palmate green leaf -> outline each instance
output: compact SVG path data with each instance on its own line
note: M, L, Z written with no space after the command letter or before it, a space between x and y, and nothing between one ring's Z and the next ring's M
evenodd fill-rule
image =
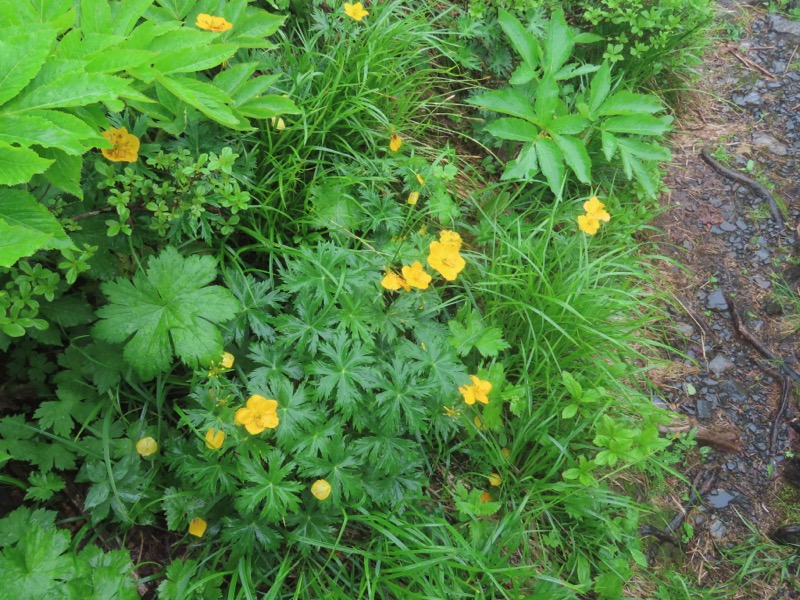
M166 578L158 585L158 599L163 600L217 600L223 596L219 588L223 581L223 577L202 577L197 561L177 559L169 564L166 569ZM242 538L234 538L238 543Z
M242 310L231 325L235 342L240 343L245 339L248 329L261 340L274 341L275 337L275 332L268 322L271 314L279 311L282 302L286 301L286 294L272 289L272 281L258 281L250 275L244 275L237 271L227 271L225 275L226 284L241 305Z
M553 140L545 138L539 138L536 143L537 155L540 169L545 176L551 190L557 197L561 196L565 173L563 154Z
M75 196L80 199L83 199L83 192L80 182L83 160L81 156L76 156L68 154L57 148L40 148L39 153L42 157L54 161L50 166L42 175L52 186Z
M507 140L525 142L531 142L536 140L540 131L537 126L527 121L517 118L500 118L486 126L487 131L496 137Z
M540 53L539 45L536 37L526 30L524 26L510 13L502 9L498 10L498 22L514 48L520 56L529 70L533 71L538 65Z
M489 92L473 98L468 99L467 103L493 111L527 120L532 122L537 118L537 114L529 100L523 93L515 88L505 88L503 89Z
M15 263L18 259L32 254L39 249L64 248L70 247L72 243L55 217L28 192L20 189L0 188L0 266L8 267Z
M12 186L28 182L35 175L44 172L51 165L52 161L42 158L35 152L28 148L13 146L5 142L0 141L0 185Z
M34 26L28 25L24 28L12 29L4 31L4 39L0 41L0 106L15 97L36 75L44 64L55 42L58 33L56 29L44 26Z
M133 567L129 553L125 550L116 550L105 553L96 546L91 545L84 548L78 555L78 567L79 579L73 583L73 589L77 588L77 596L99 600L138 600L140 597L136 589L136 585L131 573Z
M465 356L475 348L484 357L497 357L499 352L510 347L508 343L502 338L502 332L498 327L487 325L477 312L470 312L463 318L463 322L459 320L449 320L448 325L451 335L448 340L459 356Z
M305 485L287 479L297 466L291 461L284 464L285 456L277 449L273 449L271 453L262 459L242 456L240 460L240 478L243 483L235 500L236 509L246 513L258 513L260 519L268 523L278 522L288 513L296 513L300 505L299 493Z
M554 135L551 137L561 151L564 161L570 168L581 182L587 184L591 184L591 161L583 141L567 135Z
M363 495L362 475L364 466L357 458L350 449L350 440L345 438L339 433L326 446L324 454L321 458L303 457L298 457L299 472L304 478L312 480L319 478L326 479L331 486L331 494L327 501L336 505L343 499L353 502L359 500Z
M509 162L501 178L503 180L516 180L514 179L528 180L532 179L539 171L538 162L536 154L536 147L535 143L530 143L523 146L517 158Z
M101 319L93 329L93 335L98 339L114 343L125 343L123 356L141 377L148 379L169 368L174 355L191 367L210 364L222 354L222 336L216 325L234 318L239 309L239 304L228 290L219 286L207 286L216 276L216 262L211 256L191 256L184 259L174 247L167 247L156 257L151 258L145 273L138 272L132 282L122 279L102 284L101 288L111 302L96 312Z
M373 431L392 436L407 433L417 434L424 430L428 417L427 402L436 391L437 386L421 378L415 366L397 356L380 373L379 387L382 391L375 396L375 408L372 416L377 417L372 425Z
M246 117L258 119L265 119L280 115L295 114L299 114L299 110L293 102L287 98L272 94L251 99L244 103L236 106L237 110Z
M69 547L70 537L68 531L51 528L45 530L36 524L31 524L17 546L5 548L0 555L0 577L8 589L13 589L17 598L26 599L53 597L53 593L74 577L75 571L72 557L64 554Z

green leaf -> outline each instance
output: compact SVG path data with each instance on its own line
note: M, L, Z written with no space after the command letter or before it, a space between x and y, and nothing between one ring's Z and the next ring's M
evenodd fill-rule
M468 99L467 103L497 112L521 118L530 121L534 121L537 116L533 106L525 95L520 91L515 88L506 88L490 92L480 96Z
M570 404L564 408L561 415L563 419L570 419L577 414L579 408L577 404Z
M517 118L500 118L486 126L486 130L496 137L512 141L529 142L536 140L540 131L538 127L531 123Z
M133 30L136 24L144 14L146 10L152 6L154 0L123 0L112 5L112 20L111 33L121 36L128 36Z
M514 48L520 56L525 64L531 72L538 66L540 52L538 42L534 36L526 30L522 24L510 13L502 9L498 10L498 22Z
M42 158L35 152L28 148L16 147L0 141L0 185L12 186L28 182L35 175L43 172L51 165L53 161Z
M451 334L448 340L460 356L466 356L474 347L484 357L497 357L500 351L507 349L511 346L503 339L502 332L498 327L486 325L482 317L475 312L469 312L464 319L463 323L457 320L450 320L448 324Z
M556 73L555 73L554 78L559 81L577 77L597 71L600 67L596 65L589 64L585 65L579 65L575 63L572 63L565 66Z
M45 598L64 586L64 582L71 580L74 576L74 568L72 558L64 554L70 543L70 537L67 531L53 529L42 529L38 524L31 524L17 546L5 548L0 555L0 576L8 589L13 589L18 598Z
M275 95L267 95L249 100L245 103L237 106L237 110L242 114L247 117L259 119L266 119L272 117L289 114L297 114L300 112L296 105L290 100L281 96Z
M180 73L191 73L213 68L230 59L237 52L237 46L233 44L215 44L189 48L182 48L160 53L154 63L155 68L163 74Z
M110 304L96 311L101 320L94 326L93 335L98 339L114 343L125 343L123 356L142 378L149 379L167 370L174 355L193 368L209 364L220 356L223 350L221 333L215 325L233 319L240 307L228 290L219 286L207 286L216 276L215 260L209 256L182 257L174 247L167 247L156 257L151 258L145 273L138 272L132 282L120 279L100 285L102 290L108 297Z
M52 148L44 148L39 150L42 157L53 160L53 164L43 173L43 177L54 187L71 194L83 200L83 192L80 184L80 180L83 162L81 156L71 156L61 150Z
M45 241L42 247L47 249L56 248L66 248L72 246L71 241L56 218L28 192L20 189L0 189L0 220L13 227L18 227L37 232L45 236Z
M562 154L558 147L552 140L544 138L539 138L536 143L537 154L540 168L547 180L550 188L556 197L560 197L565 176L565 172Z
M289 513L295 513L300 505L299 492L305 487L301 484L287 479L297 465L291 461L284 464L285 456L277 449L273 449L269 455L264 457L264 463L261 459L241 458L240 463L242 485L235 500L236 509L246 513L257 512L260 519L268 523L277 523Z
M156 74L156 80L170 92L211 119L225 126L239 129L247 127L247 123L242 123L229 108L232 100L227 94L220 89L210 84L186 77L173 77Z
M235 92L249 79L259 66L259 62L246 62L237 64L221 71L214 77L213 84L235 99ZM273 77L277 81L279 75Z
M605 120L602 126L603 130L615 133L624 133L636 135L655 136L661 135L667 131L671 122L671 117L665 117L659 118L648 115L632 115L611 117Z
M572 51L574 44L574 34L565 20L563 12L560 8L554 11L547 28L547 33L544 43L544 51L543 66L545 74L554 74L562 67L569 57Z
M269 42L265 38L276 33L287 17L286 15L275 15L262 10L248 10L244 19L238 20L232 30L228 41L242 48L270 48L274 45Z
M50 27L32 27L30 31L14 30L5 30L5 40L0 42L0 105L17 96L36 75L44 64L51 51L58 32Z
M110 29L111 23L111 7L108 0L80 0L80 15L79 26L84 35L90 33L106 33Z
M590 113L594 114L605 101L608 96L611 84L610 67L607 61L604 61L600 68L592 79L590 86L588 104Z
M580 384L571 373L562 370L561 374L563 383L570 395L574 400L579 401L583 396L583 391Z
M538 121L543 127L547 127L554 117L554 113L559 103L559 87L555 80L551 75L546 75L540 82L536 91L535 105L535 109Z
M66 484L62 478L51 472L45 472L40 471L31 473L29 477L29 486L25 495L25 500L32 500L42 502L49 500L58 492L64 488Z
M115 100L128 89L128 81L119 77L96 73L72 72L61 75L20 96L6 106L7 111L18 112L34 109L57 108L83 106L103 102L110 102Z
M597 109L598 116L623 115L630 115L646 113L655 113L663 110L664 107L659 98L653 95L644 95L622 90L607 98Z
M539 170L536 152L536 145L533 143L524 145L516 159L508 163L504 172L501 178L503 180L513 180L518 179L530 181Z
M554 119L548 124L547 129L550 134L566 134L573 135L581 133L587 129L591 124L590 120L580 115L565 115Z
M556 143L562 154L564 162L569 166L581 182L587 184L591 184L591 161L583 141L570 136L553 135L553 139Z
M57 147L68 153L78 155L83 153L87 149L72 134L61 129L53 128L51 122L39 117L23 115L0 114L0 141L10 145L15 144L25 147L36 145L47 147Z
M87 58L87 62L84 68L87 73L116 73L129 70L150 63L157 54L148 50L128 49L112 49L111 51L103 52Z
M272 88L276 82L281 78L280 74L273 74L256 77L245 81L236 87L235 91L232 95L234 102L237 106L244 104L250 100L257 98Z

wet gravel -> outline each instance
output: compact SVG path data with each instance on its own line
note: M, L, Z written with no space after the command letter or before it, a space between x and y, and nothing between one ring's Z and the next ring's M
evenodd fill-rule
M660 387L660 398L654 400L695 419L698 425L734 432L740 441L740 453L713 450L705 462L686 474L690 481L697 470L718 468L715 485L686 519L698 536L710 538L715 544L733 545L747 534L742 517L763 531L785 524L773 508L788 450L800 454L796 434L786 423L797 410L794 401L779 424L777 443L770 453L771 428L782 390L780 374L735 332L725 294L733 298L747 328L798 372L794 332L786 327L788 315L800 313L800 306L792 306L783 290L800 285L800 268L791 268L800 258L797 227L800 222L800 173L797 162L800 152L800 24L777 15L758 14L747 35L719 50L703 78L711 90L726 100L715 104L700 126L693 128L691 147L676 151L677 162L685 160L683 168L668 176L671 210L659 225L666 231L665 250L694 272L680 289L681 300L692 312L675 309L676 337L670 341L684 354L670 357L675 364L685 365L687 374ZM771 216L765 201L747 187L721 177L696 156L705 144L712 150L723 145L732 160L726 166L772 182L787 208L786 224L782 229Z

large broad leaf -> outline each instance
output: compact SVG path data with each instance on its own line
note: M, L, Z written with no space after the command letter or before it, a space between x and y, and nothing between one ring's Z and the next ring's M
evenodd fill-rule
M488 125L485 129L497 138L514 141L529 142L535 141L540 131L535 125L521 119L513 118L500 118Z
M43 247L47 249L55 248L62 249L72 246L72 242L63 229L61 225L48 209L37 201L29 192L19 189L0 189L0 218L10 225L36 231L48 237Z
M602 128L606 131L614 133L624 133L636 135L653 136L661 135L667 131L672 120L670 116L659 118L644 114L637 115L631 115L611 117L604 121Z
M540 52L538 42L534 36L526 30L522 24L512 15L501 8L498 14L498 22L508 38L512 45L518 53L527 67L532 71L538 66Z
M561 134L576 135L586 130L591 124L590 120L580 115L566 115L553 119L549 124L547 128L548 132L552 134Z
M517 158L507 164L506 168L501 178L503 180L531 180L539 171L535 144L531 143L523 146Z
M123 357L143 379L149 379L168 369L174 355L193 368L218 360L222 353L222 336L217 324L233 319L240 308L238 303L228 290L219 286L208 286L216 277L216 262L211 256L191 256L184 259L174 247L167 247L159 256L151 258L145 273L139 272L132 281L121 279L100 286L111 303L96 311L101 320L94 326L93 335L100 340L116 343L125 343Z
M37 231L21 227L11 226L0 218L0 267L10 267L16 263L20 258L26 257L41 249L48 238L48 236Z
M181 100L192 106L213 120L228 127L241 129L248 127L248 123L242 123L231 110L228 105L233 101L225 92L213 85L187 77L164 76L158 73L155 78L163 87Z
M550 139L544 138L539 138L536 143L537 154L540 168L547 180L549 187L559 199L561 196L565 173L563 158L562 154L555 142Z
M574 44L574 34L569 26L566 22L562 10L555 10L547 27L547 34L544 43L544 57L542 63L545 74L554 74L558 72L568 59L572 51Z
M84 34L93 33L105 33L109 31L111 27L111 7L108 0L80 0L80 20L79 25L81 30Z
M53 162L44 159L31 149L12 146L0 140L0 185L7 185L11 186L26 183L35 175L44 172Z
M536 120L536 112L527 97L521 92L514 88L506 88L490 92L480 96L468 99L466 102L486 109L531 121Z
M249 79L259 66L258 62L244 62L222 70L214 77L213 84L228 94L235 99L234 94ZM276 81L279 76L274 76Z
M153 5L153 0L126 0L112 4L112 26L111 33L123 36L130 34L138 21L149 7Z
M25 147L36 145L47 147L58 147L71 154L80 155L86 151L85 146L72 133L59 128L54 128L49 120L39 117L24 114L20 115L0 114L0 141Z
M299 110L295 104L290 100L281 96L275 95L267 95L252 99L241 105L237 105L237 110L242 114L247 117L259 119L264 119L276 116L290 114L298 114Z
M248 10L245 18L237 20L230 36L227 40L243 48L257 48L268 49L274 46L264 38L275 34L288 17L284 16L274 15L262 10Z
M65 74L36 88L28 93L24 93L6 106L7 110L14 112L21 112L26 110L83 106L103 102L110 102L115 100L128 88L128 81L119 77L96 73L65 73Z
M232 57L237 52L237 46L232 44L215 44L185 49L183 48L161 53L154 63L155 68L163 74L196 72L214 68Z
M591 161L583 141L570 136L563 136L553 135L553 139L562 153L564 161L571 169L582 183L591 184Z
M260 76L250 79L238 86L232 96L236 105L241 105L252 99L256 98L270 90L273 86L280 78L280 74Z
M83 194L80 182L83 161L82 157L68 154L63 151L56 148L44 148L39 150L42 157L53 160L53 163L42 175L48 182L56 188L60 189L77 197L83 200Z
M6 39L0 42L0 105L15 97L39 72L51 50L57 34L57 30L41 27L36 27L26 32L12 33L6 29Z
M554 78L550 75L546 75L540 82L536 91L535 104L535 109L538 121L542 126L546 128L554 117L554 113L559 103L559 87Z
M592 79L590 86L588 104L590 114L594 114L605 101L609 94L611 82L610 67L608 62L604 61L600 68Z
M639 94L626 91L618 91L601 104L597 110L597 116L624 115L630 115L646 113L654 113L664 110L662 102L656 96Z

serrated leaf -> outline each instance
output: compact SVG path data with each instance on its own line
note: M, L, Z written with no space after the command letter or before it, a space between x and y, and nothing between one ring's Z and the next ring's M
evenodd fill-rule
M591 80L588 102L588 108L590 113L594 114L605 101L608 96L610 89L611 82L610 69L608 62L604 61L600 68Z
M27 147L33 145L37 145L45 147L56 147L67 153L79 155L86 151L86 147L71 133L58 128L54 128L52 122L42 118L25 114L21 115L0 114L0 142Z
M535 37L525 29L523 25L510 13L501 8L498 12L498 22L514 48L520 56L527 67L531 71L538 66L539 56L540 52L538 43Z
M128 36L133 30L136 24L144 14L146 10L152 6L154 0L126 0L123 2L117 2L112 7L113 14L112 18L111 33L121 36Z
M42 157L54 161L42 175L52 186L65 192L73 195L82 200L83 198L83 192L80 181L83 163L82 157L70 155L59 149L55 148L43 148L38 150Z
M49 500L58 492L64 488L66 484L62 478L51 472L44 473L40 471L32 473L29 477L29 486L25 495L25 500L32 500L42 502Z
M237 509L247 513L257 513L262 521L269 523L276 523L288 513L296 512L300 505L299 492L304 488L302 484L287 479L296 467L295 463L290 461L284 464L285 456L275 448L264 460L265 464L256 458L240 459L241 472L240 477L244 484L238 492L235 502Z
M6 39L0 42L0 105L17 96L36 75L44 64L55 42L57 30L47 27L37 26L25 32L21 29L5 31Z
M9 225L37 232L47 237L42 246L47 249L56 248L60 249L71 247L72 243L59 222L46 207L41 204L29 193L20 189L0 189L0 219Z
M671 117L665 117L659 118L648 115L643 115L631 115L610 117L604 121L602 126L605 131L609 131L613 133L625 133L634 135L653 136L663 135L669 128Z
M541 138L536 141L537 156L540 169L545 176L551 190L557 197L561 196L565 173L563 155L557 145L551 139Z
M28 182L35 175L43 172L51 165L53 161L42 158L35 152L28 148L12 146L4 142L0 142L0 185L12 186Z
M615 93L601 104L597 110L598 116L625 115L630 115L648 113L655 113L665 109L662 103L657 96L639 94L623 90Z
M281 96L275 95L265 95L250 100L236 107L239 112L247 117L259 119L265 119L280 115L295 114L299 114L299 110L295 104L290 100Z
M93 335L101 340L125 344L123 356L142 378L149 379L169 368L174 355L191 367L210 364L222 354L222 335L216 325L234 318L239 308L238 303L228 290L219 286L207 286L216 276L216 261L210 256L182 257L174 247L167 247L156 257L151 258L146 271L137 273L132 282L120 279L100 285L102 290L108 297L110 304L99 309L97 313L101 320L93 329Z
M70 72L55 78L19 96L7 105L6 109L11 112L20 112L35 109L45 109L84 106L101 102L112 102L128 89L128 81L119 77L96 73Z
M210 45L204 44L200 46L189 48L181 48L159 54L154 62L154 67L164 75L175 73L192 73L216 67L232 57L237 52L237 46L233 44L218 44Z
M531 143L523 146L517 158L507 164L506 168L501 178L503 180L511 180L515 179L530 180L539 170L535 144Z
M192 106L211 119L223 125L233 128L240 128L247 127L248 123L242 123L229 107L232 100L225 92L213 85L186 77L166 76L156 73L156 80L165 88L181 100Z
M516 118L500 118L486 126L486 130L496 137L507 140L525 142L530 142L536 139L540 131L538 127L527 121Z
M475 313L470 313L466 319L466 325L456 320L452 320L447 323L451 333L449 341L460 356L465 356L475 347L483 357L496 357L500 351L511 347L502 337L502 331L497 327L485 325L482 318Z
M564 161L570 168L581 182L587 184L591 184L591 161L583 141L567 135L553 135L553 139L561 151Z
M467 103L500 113L521 118L530 121L534 121L537 117L536 113L533 106L525 95L520 91L514 88L504 88L504 89L493 91L467 100Z
M29 256L41 249L49 238L46 234L22 227L11 226L0 218L0 267L10 267L23 257ZM26 332L22 327L17 336L7 330L5 334L14 337L19 337Z

